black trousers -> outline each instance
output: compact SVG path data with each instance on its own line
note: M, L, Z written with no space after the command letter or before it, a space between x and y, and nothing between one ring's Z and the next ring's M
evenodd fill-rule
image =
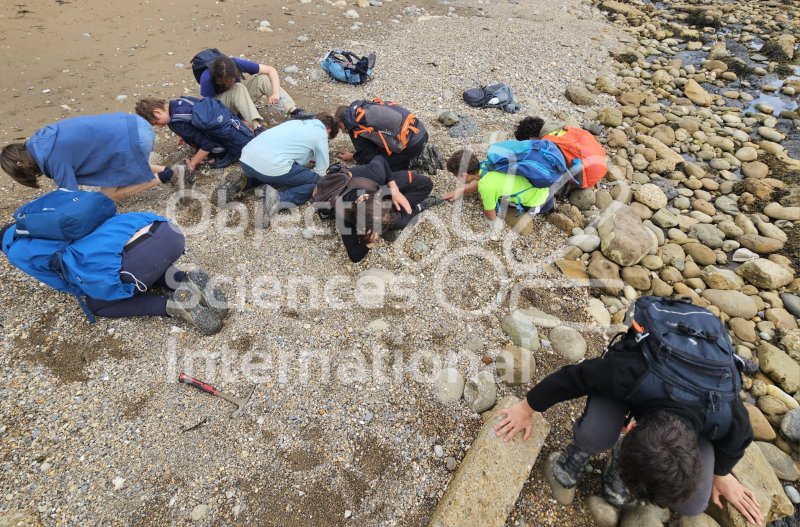
M428 141L428 135L426 130L419 137L415 136L413 143L409 144L405 150L399 153L392 153L390 156L383 147L361 137L355 138L351 135L351 140L355 149L354 160L360 165L369 163L374 157L379 156L385 158L389 164L391 171L408 170L412 159L416 157L422 153Z

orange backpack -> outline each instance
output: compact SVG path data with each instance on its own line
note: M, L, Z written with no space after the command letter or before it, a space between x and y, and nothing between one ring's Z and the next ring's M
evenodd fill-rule
M608 172L606 151L590 132L579 128L565 127L542 138L556 144L564 155L568 166L572 166L573 161L577 158L581 161L582 169L581 188L590 188L602 179Z

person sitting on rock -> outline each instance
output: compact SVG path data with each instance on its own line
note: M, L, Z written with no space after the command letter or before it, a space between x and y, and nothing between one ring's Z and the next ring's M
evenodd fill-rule
M574 497L574 489L590 458L604 451L612 450L610 461L603 477L603 496L612 506L621 507L630 497L651 502L685 516L695 516L707 509L710 498L721 509L723 497L751 523L761 525L763 515L753 492L741 484L731 471L741 458L754 437L749 418L734 382L729 399L719 398L717 403L693 403L677 398L676 391L656 382L639 342L651 336L634 326L601 357L566 366L546 377L527 393L527 397L500 413L502 419L494 428L507 442L520 432L526 441L531 433L531 416L533 412L543 412L559 402L588 396L583 414L573 426L573 440L562 453L553 453L544 470L560 503L570 502ZM720 424L709 423L708 408L714 408L721 415ZM697 319L700 307L686 312ZM620 430L628 430L620 442ZM626 424L631 415L636 423ZM688 374L680 376L684 380L690 378ZM661 393L673 393L669 398ZM722 384L722 376L716 382Z
M216 141L202 130L192 124L191 120L192 108L192 98L181 98L167 101L163 99L145 98L137 102L135 110L138 115L146 120L153 126L163 127L168 126L171 131L180 137L182 141L195 150L194 154L185 164L192 172L208 160L212 168L223 168L238 160L227 155L225 146Z
M174 267L174 262L184 253L185 239L180 230L165 218L150 213L132 212L112 216L89 234L68 243L58 240L33 237L18 231L15 223L6 224L0 231L2 250L12 264L38 280L59 291L69 292L77 296L88 315L112 318L141 317L145 316L181 318L206 335L220 332L227 309L224 293L211 286L209 276L201 270L184 272ZM63 267L54 264L53 255L63 250ZM155 285L170 291L167 295L151 293ZM91 280L77 280L68 277L91 277Z
M277 105L292 118L306 118L312 115L297 106L291 96L281 87L278 72L274 67L238 58L233 58L222 55L217 51L209 57L214 59L204 63L203 57L209 50L197 54L192 61L193 72L200 86L200 96L205 97L215 97L228 107L232 113L240 115L257 134L263 127L263 118L254 104L266 96L269 105ZM246 73L249 77L243 78Z
M319 113L312 119L286 121L258 135L243 148L240 160L243 173L218 187L218 203L222 205L234 199L239 194L248 188L263 187L264 193L263 215L261 226L265 228L270 224L269 217L278 210L279 205L297 206L306 203L310 198L319 178L325 175L329 162L329 141L335 138L340 130L334 125L333 117L326 113ZM307 167L313 161L313 168Z
M432 175L443 166L438 151L432 146L428 145L428 134L423 124L415 115L405 108L395 103L374 99L373 101L359 100L348 105L338 107L334 116L336 124L340 130L348 134L352 142L355 152L343 151L338 154L339 159L346 162L353 161L360 165L369 163L376 156L384 157L393 171L421 169Z
M430 195L433 185L430 178L409 170L392 171L385 157L376 156L368 163L347 169L334 165L329 173L320 182L314 192L314 205L318 210L332 212L336 220L336 226L351 261L360 263L381 236L391 239L414 220L419 213L444 201Z
M112 113L92 116L82 116L70 118L51 124L36 131L25 143L13 143L4 147L0 156L0 167L16 182L32 188L39 188L38 177L43 175L52 180L59 189L78 190L79 185L100 187L100 191L115 201L140 193L161 183L168 183L180 190L192 184L192 176L183 164L167 168L149 164L149 158L154 146L155 135L151 126L141 117L124 113Z
M510 204L518 205L530 213L539 214L545 214L553 209L555 201L550 195L548 188L538 188L533 186L529 180L522 176L490 171L481 176L481 165L477 157L470 150L460 150L451 155L446 164L447 170L458 180L458 186L455 190L442 195L443 199L453 202L459 199L465 194L478 193L481 201L486 219L490 221L495 221L499 212L506 212L502 209Z

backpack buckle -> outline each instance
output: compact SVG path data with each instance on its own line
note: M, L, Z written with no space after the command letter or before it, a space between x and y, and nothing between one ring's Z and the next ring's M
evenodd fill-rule
M636 343L640 343L643 339L649 336L649 333L637 333L634 338L635 338Z
M722 398L720 393L712 390L709 394L709 403L712 411L719 411Z

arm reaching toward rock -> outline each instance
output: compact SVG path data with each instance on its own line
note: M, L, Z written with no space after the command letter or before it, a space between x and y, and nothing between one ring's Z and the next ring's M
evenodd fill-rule
M500 423L496 424L494 428L497 436L503 436L503 442L511 441L517 433L523 432L523 441L527 441L531 435L532 429L531 415L535 412L528 404L526 399L522 399L508 408L500 412L495 416L503 416L505 417Z
M764 518L757 500L753 492L739 482L737 478L732 474L728 474L724 476L715 475L713 480L712 489L712 502L722 510L723 506L720 497L723 497L741 513L744 518L751 523L757 525L763 525Z

